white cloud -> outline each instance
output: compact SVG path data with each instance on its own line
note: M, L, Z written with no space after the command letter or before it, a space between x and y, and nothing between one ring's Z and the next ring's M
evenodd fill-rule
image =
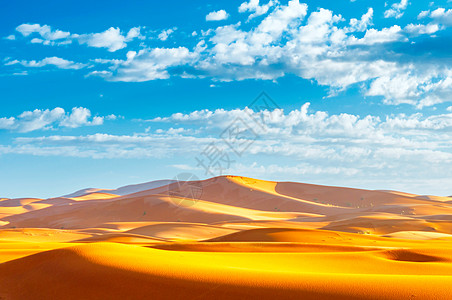
M58 30L53 30L49 25L31 24L22 24L15 28L19 32L25 37L39 36L40 37L35 37L30 40L33 43L40 43L46 45L62 45L69 44L76 40L81 44L85 44L91 47L106 48L111 52L117 51L126 47L127 43L137 38L140 39L145 39L140 33L141 27L133 27L124 35L119 28L110 27L110 28L100 33L78 34L72 34L69 32Z
M16 27L16 30L22 34L24 36L28 36L33 33L38 33L42 36L47 32L49 32L51 27L46 25L42 26L39 24L23 24Z
M224 10L220 10L218 11L214 11L209 13L206 17L206 21L217 21L226 20L229 16L229 14Z
M448 26L452 26L452 9L447 10L443 8L438 8L430 13L430 17L439 23Z
M29 42L34 43L36 44L37 43L44 43L44 40L39 38L34 38Z
M280 37L283 32L289 29L291 25L294 27L299 24L296 22L301 20L306 16L307 12L307 4L300 4L298 0L290 0L287 6L282 6L276 9L261 22L257 28L254 35L250 38L261 42L264 44L271 42ZM268 36L272 37L269 40ZM291 23L295 22L294 24Z
M386 43L401 40L405 38L402 34L402 30L400 26L394 24L393 26L379 30L373 29L368 29L365 34L363 38L359 39L353 39L350 44L355 44L372 45L378 43Z
M417 35L426 34L432 34L440 30L440 26L439 28L438 24L426 24L428 25L420 24L408 24L404 29L406 32Z
M46 25L34 24L23 24L16 27L16 30L26 37L34 33L38 34L43 38L47 40L55 40L64 39L70 36L70 33L59 30L52 30L50 26Z
M24 112L18 116L15 126L17 126L17 130L21 132L28 132L40 129L49 129L49 125L57 121L62 120L65 114L64 109L58 107L52 110L47 109L45 110L41 110L37 109L33 111L28 111Z
M368 27L372 25L373 12L373 8L369 8L366 14L363 15L360 20L356 19L357 18L352 18L349 23L350 25L350 30L353 31L361 31L359 32L365 31Z
M44 110L37 109L33 111L26 111L15 117L6 117L0 118L0 129L12 130L22 132L29 132L37 130L48 130L57 127L66 127L75 128L83 126L90 126L103 124L104 119L113 119L111 116L103 117L96 116L91 119L91 112L89 109L81 107L74 107L70 113L66 113L64 109L58 107L51 110L48 109Z
M92 121L88 121L91 117L91 112L89 109L81 107L74 107L71 112L65 119L60 122L60 126L66 127L75 128L88 125L102 125L103 123L103 117L99 117L97 116L92 119Z
M169 78L167 68L185 64L197 54L190 52L186 47L179 47L177 48L159 48L140 50L138 53L133 51L128 52L126 61L121 62L114 74L110 73L104 73L99 75L103 75L111 80L124 81L143 81Z
M80 44L86 44L91 47L103 48L107 48L109 52L114 52L121 49L125 48L128 44L126 43L140 36L140 27L135 27L129 30L128 35L124 36L119 28L110 27L110 28L103 32L97 33L78 35L75 36L78 40Z
M143 39L144 39L144 35L143 37L140 32L141 31L141 27L132 27L128 32L125 38L125 41L131 41L136 38Z
M419 13L417 18L420 19L424 18L430 14L430 11L428 10L424 11L421 11L421 13Z
M13 128L15 122L15 118L13 117L8 118L4 117L0 118L0 129L9 129Z
M253 13L248 16L248 20L252 19L259 16L266 14L271 7L275 6L278 2L277 0L275 1L271 0L266 3L268 4L260 5L259 4L259 0L249 0L248 2L244 2L239 6L238 11L241 13L247 12L251 12Z
M418 19L423 19L427 17L428 17L432 19L434 24L438 24L446 26L452 26L452 9L447 10L444 8L437 8L436 10L432 11L429 10L423 11L418 15Z
M407 7L409 3L408 0L401 0L400 3L397 2L391 5L391 8L385 11L384 13L384 17L386 18L390 18L392 17L397 18L397 19L402 17L404 13L404 12Z
M250 31L246 32L237 28L241 24L230 25L219 27L215 30L215 35L210 39L214 44L212 48L208 50L209 56L205 61L201 62L198 67L211 75L221 74L219 78L226 81L231 80L230 75L236 79L241 80L248 78L273 79L274 75L270 72L269 63L276 63L281 57L281 47L271 45L280 39L284 33L294 30L300 22L306 16L307 6L296 1L291 1L285 6L279 6L263 20L257 27ZM228 64L233 64L233 66L246 66L250 68L246 70L238 70L233 67L228 66ZM261 66L255 66L257 61L260 61ZM280 70L275 72L281 74ZM265 67L267 70L260 70Z
M16 39L15 35L10 35L6 37L5 38L5 39L10 40L15 40Z
M49 65L54 66L60 69L81 69L85 67L86 67L86 65L81 63L77 63L62 58L56 57L48 57L38 61L33 60L29 61L23 60L20 61L16 60L10 61L5 63L5 65L9 65L20 64L26 67L38 68L47 66Z
M171 28L173 29L168 29L164 30L158 35L158 39L160 39L162 41L166 41L168 38L177 28Z
M408 67L404 70L399 70L385 76L382 76L374 80L366 94L372 96L383 96L387 104L398 104L405 103L415 105L420 109L426 106L431 106L440 103L451 101L449 96L452 91L452 71L450 70L433 69L417 70L412 67Z

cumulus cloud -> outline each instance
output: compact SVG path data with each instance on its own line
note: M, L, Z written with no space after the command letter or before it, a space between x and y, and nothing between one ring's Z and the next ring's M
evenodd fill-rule
M158 35L158 39L160 39L162 41L166 41L168 38L177 28L171 28L169 29L164 30Z
M395 25L388 28L384 28L380 30L372 29L367 30L363 38L359 39L351 39L351 44L357 44L372 45L378 43L386 43L401 40L405 38L402 34L402 30L400 26Z
M75 128L85 126L102 125L104 120L107 117L102 117L96 116L91 119L91 112L89 109L81 107L74 107L71 112L67 112L62 108L58 107L51 110L48 109L44 110L37 109L32 111L26 111L15 117L4 117L0 118L0 129L11 130L22 132L29 132L39 130L48 130L57 127L66 127Z
M127 54L127 60L119 63L113 71L94 75L100 75L114 81L145 81L159 79L166 79L170 77L168 70L169 67L175 67L184 64L197 55L184 47L179 47L177 48L163 48L145 49L138 52L130 51Z
M16 31L20 32L25 38L33 34L39 35L42 39L35 39L35 41L40 40L42 44L50 45L61 43L71 43L70 36L71 36L70 32L67 32L59 30L52 30L51 26L46 25L34 24L23 24L16 27Z
M262 21L257 27L253 37L256 41L261 42L265 44L272 42L276 39L280 37L283 32L292 28L292 26L294 27L306 16L307 12L307 4L300 4L299 1L289 1L287 6L282 6L275 10ZM268 36L272 37L270 40Z
M259 16L263 15L267 13L269 9L276 5L279 2L271 0L265 4L261 5L259 4L260 0L251 0L247 2L244 2L239 6L238 11L241 13L249 12L253 13L248 16L248 20L252 19Z
M417 35L426 34L432 34L440 30L440 27L437 25L439 24L409 24L405 27L405 31L409 33Z
M449 70L431 70L427 69L422 71L418 71L409 66L406 70L394 72L378 78L372 82L369 89L366 94L370 96L384 96L384 101L388 104L396 104L405 103L415 105L419 108L426 106L430 106L450 100L449 96L452 90L452 72Z
M14 126L15 120L14 116L9 118L3 117L1 118L0 119L0 129L10 129Z
M118 50L122 49L126 47L128 42L139 36L140 29L139 27L135 27L129 30L126 36L122 34L120 29L111 27L103 32L99 33L95 33L79 35L74 36L78 39L80 44L86 44L91 47L103 48L107 48L109 52L114 52Z
M419 13L417 18L420 19L424 18L430 14L430 11L428 10L424 11L422 11Z
M207 15L206 16L206 21L217 21L226 20L229 16L229 14L224 10L218 10L220 11L215 11L211 12Z
M397 19L402 17L409 3L408 0L402 0L399 2L397 2L391 5L390 9L389 9L384 12L384 17L386 18L390 18L392 17L397 18Z
M57 107L57 108L51 110L47 109L45 110L41 110L37 109L33 111L26 111L19 115L17 118L13 128L17 128L18 131L23 132L28 132L41 129L49 129L49 125L55 122L59 121L63 119L65 115L65 111L61 108Z
M373 12L373 8L369 8L366 14L362 15L361 19L359 20L355 18L350 19L350 30L355 31L365 31L368 27L372 25Z
M452 9L447 10L444 8L439 8L435 10L430 12L431 11L424 11L419 14L418 18L423 18L428 16L432 19L433 19L435 23L438 23L447 26L452 26Z
M91 112L89 109L81 107L74 107L69 115L60 122L60 126L66 127L75 128L87 125L102 125L103 123L104 117L100 117L98 116L93 117L91 121L90 120L91 116Z

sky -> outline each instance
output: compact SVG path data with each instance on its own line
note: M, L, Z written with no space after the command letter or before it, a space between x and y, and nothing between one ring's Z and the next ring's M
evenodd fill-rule
M452 195L452 1L377 0L303 1L143 1L28 1L1 1L0 22L0 197L54 197L88 187L115 188L123 185L177 177L182 173L193 174L200 179L230 174L269 180L300 182L371 189L396 190L419 194Z

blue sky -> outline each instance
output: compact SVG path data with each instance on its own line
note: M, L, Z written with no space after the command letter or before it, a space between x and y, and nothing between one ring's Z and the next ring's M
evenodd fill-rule
M376 189L393 189L422 194L452 195L452 51L452 1L438 1L269 1L173 1L169 3L158 1L45 1L5 1L0 12L0 94L2 105L0 116L0 197L51 197L88 187L112 188L127 184L174 177L180 172L191 172L202 178L223 174L234 174L274 180L295 181ZM259 106L252 107L252 102L264 91L273 101L258 100Z

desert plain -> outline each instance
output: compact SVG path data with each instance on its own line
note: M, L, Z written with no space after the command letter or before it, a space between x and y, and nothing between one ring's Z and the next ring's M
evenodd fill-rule
M452 197L418 195L393 191L356 189L289 182L273 182L237 176L221 176L205 180L185 182L159 181L112 190L88 189L64 196L46 199L28 198L0 200L0 299L379 299L452 299Z

